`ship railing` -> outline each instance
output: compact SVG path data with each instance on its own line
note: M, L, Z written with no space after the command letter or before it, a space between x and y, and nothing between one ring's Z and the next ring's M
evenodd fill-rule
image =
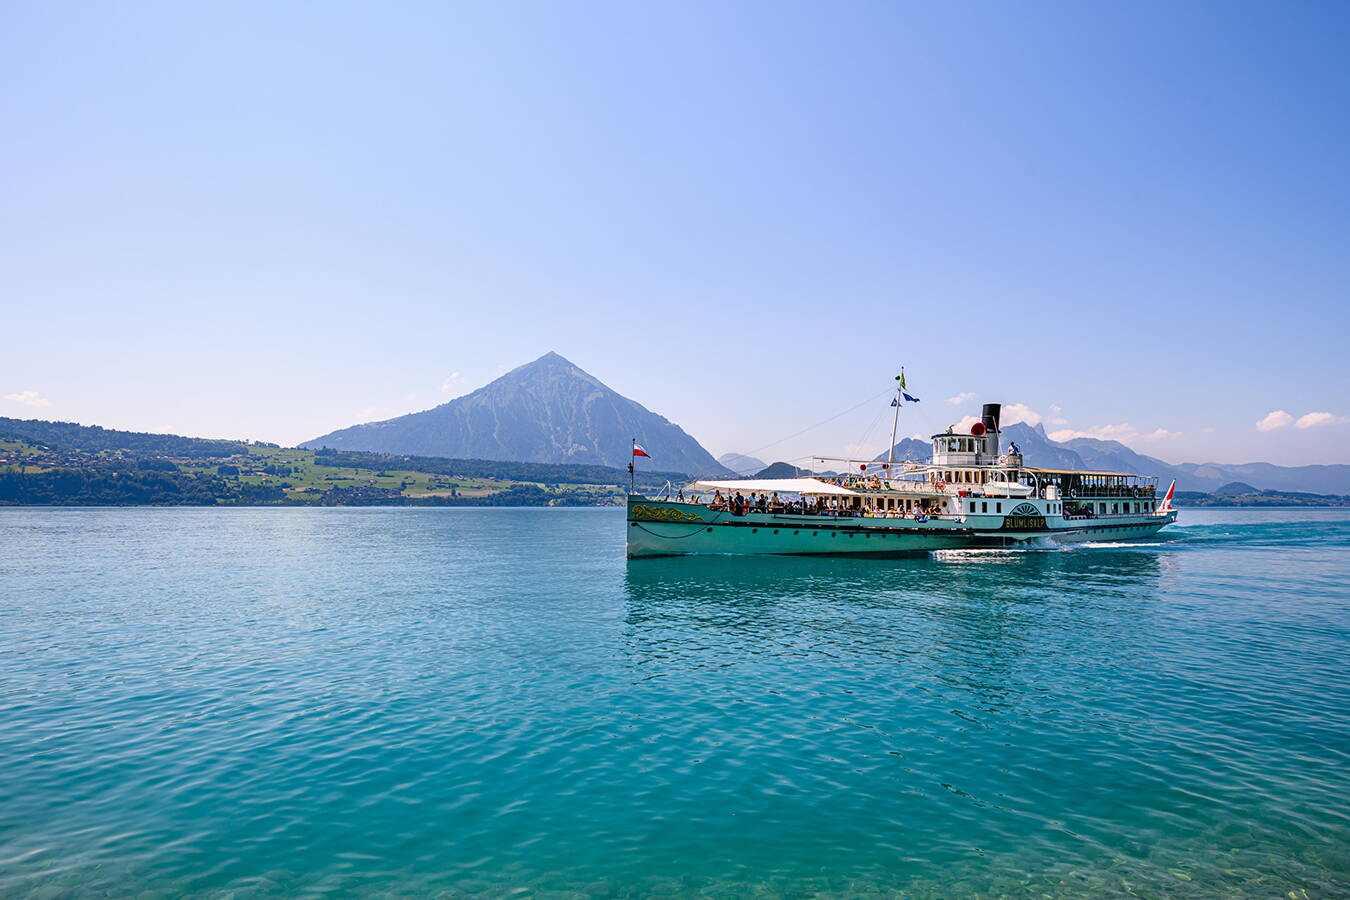
M715 512L727 512L737 517L755 514L784 515L818 518L841 518L904 519L913 520L917 516L923 521L938 519L946 519L959 520L961 516L932 512L928 513L911 511L879 512L868 509L831 509L797 508L790 506L770 506L763 509L756 506L749 506L745 508L733 508L725 504L698 503L690 500Z
M1061 495L1067 499L1118 499L1122 498L1139 499L1156 497L1156 489L1152 486L1139 486L1137 487L1100 487L1082 488L1062 490Z

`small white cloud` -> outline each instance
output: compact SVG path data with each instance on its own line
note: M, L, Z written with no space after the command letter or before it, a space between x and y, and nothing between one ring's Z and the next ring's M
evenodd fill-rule
M459 381L461 377L461 372L455 371L445 378L441 384L440 389L442 393L449 394L455 392Z
M1047 420L1049 424L1054 425L1064 425L1068 424L1068 420L1064 418L1060 417L1055 417Z
M1155 431L1145 436L1146 439L1154 440L1157 439L1167 439L1181 437L1184 433L1176 431L1172 431L1162 428L1157 428Z
M1295 423L1295 427L1299 429L1350 423L1350 417L1340 416L1325 412L1309 412L1298 419Z
M1293 416L1283 410L1276 410L1269 413L1263 418L1257 422L1255 427L1258 431L1267 432L1287 427L1292 424L1294 420Z
M966 416L953 426L954 431L960 433L967 433L974 423L981 421L980 417L972 416Z
M975 392L962 392L946 400L947 403L954 406L963 404L975 398Z
M1033 426L1040 424L1042 420L1041 415L1023 404L1018 403L1004 406L1002 410L1001 424L1006 426L1012 424L1023 423Z
M1206 433L1207 434L1216 432L1216 429L1212 426L1206 426L1200 429L1202 433Z
M28 391L13 393L3 395L3 399L27 406L34 407L47 407L51 405L50 400L39 395L37 391L28 390Z

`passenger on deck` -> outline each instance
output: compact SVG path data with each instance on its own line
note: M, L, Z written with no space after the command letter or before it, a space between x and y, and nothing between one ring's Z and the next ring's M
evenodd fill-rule
M725 508L726 502L720 492L720 489L716 490L710 507L715 510L720 510Z

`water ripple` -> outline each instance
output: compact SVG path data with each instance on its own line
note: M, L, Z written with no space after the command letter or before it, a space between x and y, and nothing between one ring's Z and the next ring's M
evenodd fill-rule
M621 513L609 510L7 510L0 516L0 895L50 897L810 897L1342 896L1350 893L1350 561L1350 517L1340 511L1193 512L1157 540L1056 550L951 552L904 560L714 558L623 561Z

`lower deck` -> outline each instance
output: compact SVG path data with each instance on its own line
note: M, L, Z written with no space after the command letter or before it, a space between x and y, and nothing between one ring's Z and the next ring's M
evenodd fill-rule
M946 549L1015 545L1030 541L1078 542L1093 540L1129 540L1149 537L1176 520L1176 512L1132 512L1098 517L1064 515L1058 503L1029 500L1010 504L1006 515L983 514L916 516L874 515L824 515L781 512L750 512L740 515L694 503L651 500L633 495L628 502L627 541L628 557L697 554L756 554L779 555L830 554L898 554Z

